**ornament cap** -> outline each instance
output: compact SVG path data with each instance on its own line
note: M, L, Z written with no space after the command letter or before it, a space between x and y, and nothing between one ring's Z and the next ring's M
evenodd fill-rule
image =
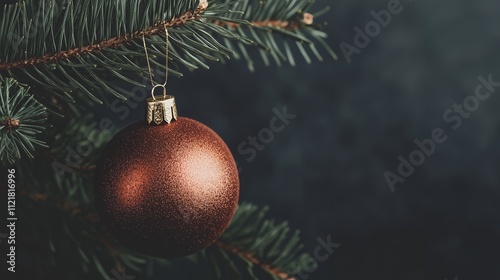
M170 123L173 121L177 120L178 117L175 100L174 96L168 95L163 95L159 96L155 96L147 99L147 114L146 118L148 124L155 123L153 124L159 125L163 123L163 122Z

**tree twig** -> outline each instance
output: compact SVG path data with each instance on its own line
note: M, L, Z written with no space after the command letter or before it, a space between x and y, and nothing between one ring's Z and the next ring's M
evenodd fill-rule
M300 26L299 21L306 25L312 25L314 20L314 16L309 13L302 14L302 19L293 21L276 20L256 21L251 21L249 26L266 27L270 27L286 29L293 30L297 30ZM241 24L234 22L219 21L215 21L215 25L216 24L220 26L225 26L233 28L240 27Z
M222 249L235 255L238 255L246 259L255 265L257 265L267 272L281 279L286 280L296 280L296 278L280 269L269 264L264 263L254 256L253 252L247 252L240 249L231 245L224 243L219 240L214 243Z

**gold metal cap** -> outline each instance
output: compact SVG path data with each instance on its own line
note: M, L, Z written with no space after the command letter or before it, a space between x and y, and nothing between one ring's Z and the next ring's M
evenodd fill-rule
M153 122L158 126L164 122L169 123L176 120L178 116L174 97L170 95L159 95L161 96L156 96L147 99L147 121L149 125Z

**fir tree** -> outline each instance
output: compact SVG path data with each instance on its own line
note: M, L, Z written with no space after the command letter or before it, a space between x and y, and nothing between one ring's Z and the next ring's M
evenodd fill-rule
M95 211L92 189L93 168L104 146L117 131L100 128L98 117L84 113L101 103L109 104L117 98L125 100L130 97L130 86L148 87L141 81L148 77L141 40L144 35L153 66L165 72L165 38L164 25L169 28L169 74L179 77L198 68L208 69L213 61L225 62L232 57L246 61L250 70L255 71L250 49L255 47L266 65L274 63L280 66L285 62L295 65L295 54L299 53L311 64L311 55L323 59L316 47L317 42L335 59L335 55L323 40L326 36L314 19L326 12L327 8L310 13L314 0L242 0L238 1L218 0L209 1L187 0L170 1L156 0L25 0L4 6L0 13L0 158L4 170L15 167L18 215L29 221L30 236L24 241L33 248L24 256L34 267L29 271L19 271L23 277L50 276L54 279L128 279L124 275L152 275L158 270L175 271L179 262L192 261L200 268L194 272L199 280L212 274L218 279L294 279L295 274L300 273L304 256L297 231L291 233L287 223L278 223L265 217L266 209L245 203L240 205L229 227L220 239L208 249L180 260L168 260L148 257L129 250L109 236ZM92 146L89 151L74 151L77 156L68 161L68 147L78 147L83 141ZM68 259L67 255L80 257Z

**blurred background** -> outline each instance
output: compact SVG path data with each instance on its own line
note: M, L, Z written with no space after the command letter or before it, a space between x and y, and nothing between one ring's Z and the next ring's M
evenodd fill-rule
M500 133L500 88L483 102L454 130L443 118L443 114L475 93L479 75L500 82L500 2L492 0L400 1L401 12L392 16L386 27L382 27L366 46L346 58L340 46L343 42L355 47L356 27L363 30L374 18L371 11L387 10L392 0L317 0L316 7L331 6L331 11L314 21L328 23L324 29L329 35L327 41L340 58L336 62L323 51L325 61L308 64L297 54L297 67L267 67L260 63L256 52L256 72L250 72L243 61L230 61L224 65L211 63L211 70L188 73L182 79L170 78L169 93L176 95L179 114L200 121L213 129L226 141L241 169L241 200L272 207L269 215L279 221L288 220L292 227L301 230L306 251L312 254L321 243L317 238L341 244L311 272L298 279L385 279L404 280L439 279L500 279L500 188L499 179ZM387 171L398 174L399 156L408 159L411 152L418 148L413 141L430 138L435 128L441 128L448 136L412 175L397 183L392 191L383 175ZM249 137L257 137L286 106L287 113L296 115L282 131L273 134L273 140L256 150L255 156L237 151L240 144L249 149ZM143 119L144 110L141 103L125 117L104 106L98 107L99 114L110 118L124 126Z
M315 21L327 23L328 42L340 57L337 62L325 57L325 61L307 65L299 54L296 67L267 67L257 62L255 73L248 72L244 62L231 61L225 65L213 64L211 70L188 73L181 79L170 79L169 91L176 96L180 114L199 120L214 129L229 145L241 169L241 200L271 206L270 215L278 220L288 220L293 227L301 229L307 252L313 254L320 238L341 244L326 261L320 262L308 279L456 279L500 279L500 186L499 181L500 133L500 88L487 99L454 131L442 115L455 104L463 104L466 97L475 93L480 75L486 78L491 74L494 81L500 81L500 2L491 0L401 1L402 11L391 19L359 54L352 54L348 63L339 45L343 42L354 46L355 26L364 30L367 23L374 20L371 11L387 10L388 0L318 0L315 7L330 6L332 10ZM430 138L434 128L442 128L448 137L404 182L395 184L396 192L391 192L383 172L398 173L399 155L407 158L416 147L414 140ZM249 154L239 154L238 146L269 126L275 108L281 111L285 105L289 113L297 115L283 131L274 134L274 139L248 163ZM136 110L138 119L142 118L142 110Z

